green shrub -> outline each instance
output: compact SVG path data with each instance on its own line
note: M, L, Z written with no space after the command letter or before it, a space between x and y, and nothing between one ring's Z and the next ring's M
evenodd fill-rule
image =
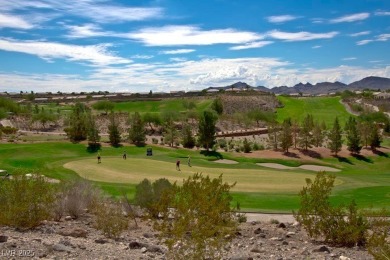
M196 174L185 179L181 186L174 184L171 189L164 193L158 204L158 211L161 217L161 220L155 220L155 229L161 232L161 236L169 250L166 258L171 259L215 259L219 257L223 247L228 242L228 238L236 231L237 223L234 218L235 213L230 207L232 197L229 192L234 185L230 185L222 182L222 174L219 178L211 179L200 174Z
M340 206L335 207L330 204L329 199L334 184L335 176L326 174L325 172L319 172L316 176L315 180L306 179L307 186L300 191L300 207L297 213L294 212L294 216L303 226L308 232L309 236L314 238L323 237L326 242L335 245L351 247L357 245L365 245L368 226L367 220L362 214L358 212L355 202L353 200L348 207Z
M42 176L33 173L30 178L24 174L17 174L12 176L12 179L0 181L0 225L6 225L21 228L33 228L39 225L44 220L50 218L52 205L54 200L54 191L52 185L45 180Z
M375 212L368 212L369 217L368 217L370 224L370 228L371 232L368 237L368 241L367 246L369 253L374 256L375 259L380 260L386 260L390 259L390 245L389 241L390 235L390 220L389 218L390 212L383 209L383 210Z
M219 139L218 142L218 144L221 149L224 149L227 145L227 143L225 139Z
M250 153L252 149L252 148L250 144L246 138L245 138L243 142L243 152L246 153Z
M128 218L123 214L122 207L121 203L110 200L106 200L101 203L95 208L94 212L96 219L95 225L96 229L101 230L105 236L109 238L118 239L123 231L127 230L129 225Z
M153 145L154 144L158 144L158 139L157 139L153 137L152 140Z
M255 142L253 145L253 147L252 147L254 151L256 151L260 150L259 144Z
M147 179L145 179L136 186L136 190L134 200L135 200L135 204L147 210L147 211L151 217L157 217L159 212L156 212L156 205L165 191L171 188L172 184L166 178L162 178L157 180L153 184Z

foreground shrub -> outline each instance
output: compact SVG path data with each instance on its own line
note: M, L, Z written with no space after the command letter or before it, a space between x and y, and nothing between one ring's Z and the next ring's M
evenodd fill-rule
M171 188L172 184L166 178L161 178L157 180L152 184L148 179L145 179L140 183L136 186L136 190L134 200L135 200L135 204L147 210L147 211L151 217L158 217L158 212L156 209L156 205L165 191Z
M128 229L129 223L128 218L124 214L121 203L111 200L105 199L103 202L99 203L97 207L95 207L94 212L96 219L95 228L102 231L105 236L109 238L118 239L122 233L124 231Z
M155 229L161 232L161 237L169 248L168 259L216 259L221 258L221 251L227 240L233 233L238 225L235 219L234 212L230 207L232 198L229 192L234 185L230 185L222 182L222 174L219 178L211 179L207 176L205 177L201 174L196 174L183 181L183 186L175 184L167 191L163 195L157 205L160 218L160 220L155 220Z
M12 175L13 178L0 180L0 225L6 225L21 228L33 228L39 225L44 220L48 219L51 215L51 209L54 199L54 191L52 185L45 180L42 176L33 173L30 177L23 174Z
M99 190L93 186L90 182L83 180L74 180L66 183L57 195L57 198L54 210L55 210L56 219L60 218L64 214L68 214L74 218L78 218L86 209L93 210L96 205L100 199L101 195Z
M294 212L294 216L303 226L307 231L310 237L316 238L323 237L326 242L335 245L351 247L357 245L364 245L366 242L366 238L368 226L367 220L358 210L354 201L348 207L340 206L336 207L331 205L329 199L334 184L335 176L326 174L325 172L319 172L313 183L310 179L306 179L307 186L302 189L300 193L300 207L297 213Z
M390 259L390 220L389 218L390 212L385 210L375 212L369 212L369 217L368 217L370 224L370 233L368 240L367 246L369 253L373 255L375 259L380 260L386 260Z

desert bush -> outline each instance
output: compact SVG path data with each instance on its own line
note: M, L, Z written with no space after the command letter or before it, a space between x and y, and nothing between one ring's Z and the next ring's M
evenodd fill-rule
M161 232L161 237L169 248L168 259L216 259L220 254L223 247L236 229L237 223L234 218L234 211L230 207L232 197L229 192L234 185L230 185L222 182L222 174L219 178L211 179L200 174L196 174L183 181L181 187L175 183L172 188L165 192L158 204L158 211L161 217L161 220L155 220L155 229Z
M128 229L129 223L128 218L124 214L122 208L122 204L112 200L106 199L101 202L95 208L94 212L96 219L95 226L98 230L102 231L105 236L109 238L118 239L122 233L124 231Z
M259 144L255 142L252 147L253 150L256 151L260 150Z
M220 148L223 149L227 146L227 143L225 139L219 139L218 142L217 142Z
M358 212L355 202L353 201L347 206L331 206L329 199L334 183L335 175L328 175L324 172L319 172L316 176L315 180L306 179L306 186L300 192L300 207L298 212L294 212L294 216L308 232L309 236L314 238L323 237L326 242L334 245L347 246L364 245L366 242L366 238L368 226L367 220L362 213Z
M162 178L157 180L152 184L148 179L145 179L136 186L136 190L134 199L136 204L142 208L146 209L150 216L154 218L158 216L158 212L156 210L156 205L165 191L171 188L172 184L166 178Z
M368 237L367 247L370 254L374 256L375 259L380 260L386 260L390 259L390 220L389 218L390 212L384 209L379 211L373 212L367 212L370 225L370 234Z
M158 144L158 139L157 139L153 137L152 140L153 145L154 144Z
M1 127L1 131L5 134L8 135L12 134L16 134L18 130L18 128L11 127L9 126L4 126L6 127Z
M246 153L250 153L252 149L252 148L250 144L246 138L245 138L243 142L243 152Z
M99 201L101 197L100 190L93 186L90 182L83 180L74 180L76 181L71 181L65 184L58 194L58 199L56 202L56 206L58 207L57 214L60 214L60 209L62 206L63 214L68 214L74 218L78 218L86 209L94 210Z
M43 177L37 174L33 174L29 177L21 173L19 173L12 176L14 178L0 181L0 225L6 225L21 228L33 228L39 225L44 220L48 219L51 215L51 209L54 199L54 194L52 185L46 181Z

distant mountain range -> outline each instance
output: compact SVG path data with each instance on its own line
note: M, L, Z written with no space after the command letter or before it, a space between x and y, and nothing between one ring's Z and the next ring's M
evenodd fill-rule
M232 89L238 89L242 90L249 89L253 89L267 92L271 92L277 94L290 94L294 93L315 94L326 94L336 92L341 92L345 90L361 90L365 89L380 90L390 90L390 79L388 78L370 76L349 84L348 85L341 82L323 82L313 85L310 83L302 84L304 83L299 83L292 87L283 86L271 88L271 89L261 86L253 87L244 82L238 82L228 86L222 87L211 87L207 89L223 89L227 90Z

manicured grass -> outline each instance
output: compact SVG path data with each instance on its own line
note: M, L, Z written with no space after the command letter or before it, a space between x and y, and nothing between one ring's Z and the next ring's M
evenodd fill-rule
M146 112L159 113L163 111L171 111L182 112L187 111L183 105L183 99L163 99L158 101L137 101L119 102L115 103L114 111L128 112L132 113L135 112L144 113ZM213 99L196 99L192 100L195 102L197 111L202 111L209 107Z
M314 120L317 120L321 123L323 120L329 128L332 126L336 116L337 116L341 125L344 126L345 122L346 122L350 115L346 110L344 106L340 102L340 97L299 97L301 98L280 96L277 98L283 103L284 107L277 109L277 120L280 122L289 117L294 120L302 121L305 116L309 113L313 115Z
M211 152L206 156L198 151L182 149L175 149L153 146L153 156L148 158L145 154L146 148L130 146L116 148L103 146L101 152L103 164L97 164L96 153L88 152L85 144L73 144L65 142L50 142L31 144L0 144L0 168L12 173L19 168L23 168L27 171L36 170L46 176L63 180L81 178L76 172L70 169L64 168L64 165L73 165L82 176L92 176L96 184L109 194L119 197L124 191L130 198L134 197L135 185L144 178L154 179L161 178L168 178L181 184L183 179L195 172L216 176L223 174L224 181L229 183L238 182L232 191L234 203L239 202L243 210L275 212L290 212L299 206L298 192L304 185L304 178L314 178L316 173L302 170L291 170L287 171L268 169L255 165L259 162L273 162L296 166L300 163L280 159L276 160L267 159L238 157L233 154L224 153L220 154ZM353 198L360 207L364 208L373 207L390 207L390 152L376 156L369 157L327 158L320 160L326 165L336 165L342 172L335 173L337 182L332 195L332 202L336 204L349 202ZM212 161L220 157L237 161L239 164L220 164ZM182 161L181 172L175 170L175 162L178 158ZM193 167L188 167L185 160L190 154ZM124 160L120 157L125 149L129 160Z

